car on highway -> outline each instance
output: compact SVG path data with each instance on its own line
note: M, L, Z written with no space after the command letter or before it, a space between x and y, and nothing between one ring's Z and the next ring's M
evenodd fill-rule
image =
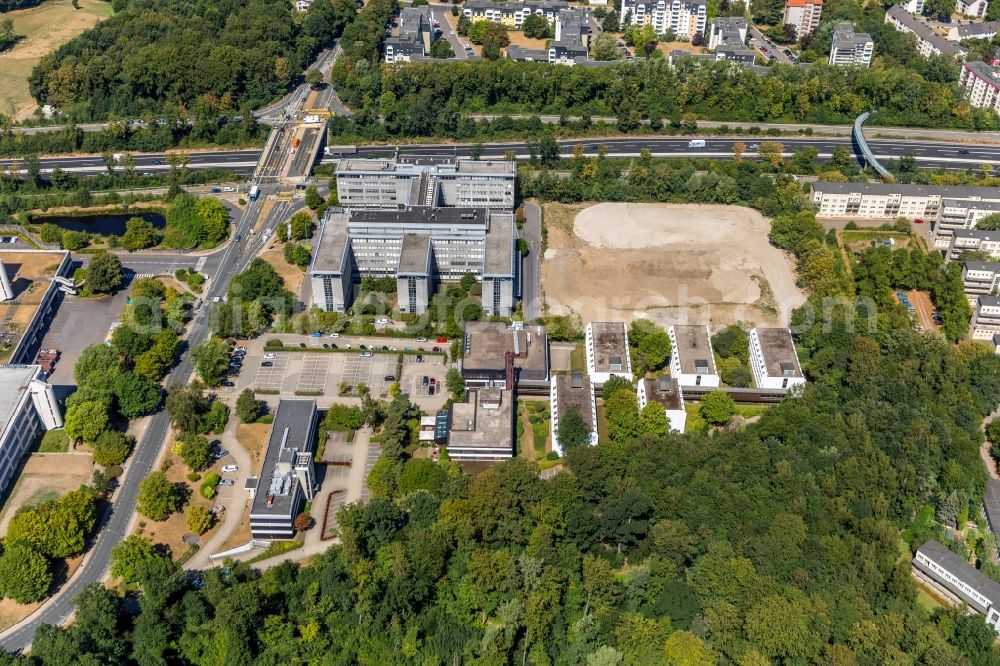
M337 333L332 333L327 337L334 338L339 338L341 334Z
M221 188L218 188L215 187L211 188L211 193L221 193Z
M223 479L219 481L219 485L222 486L233 486L235 482L233 480L229 479Z
M153 161L154 166L155 165L160 165L163 163L162 160L157 160L159 159Z
M238 472L238 465L226 465L221 468L222 473L233 473Z
M322 333L318 331L311 334L311 337L319 338L322 337Z
M957 151L959 155L967 155L969 154L969 150L965 149L961 149Z
M440 337L436 339L436 342L439 343L443 344L448 342L448 339L445 337Z
M240 242L242 237L241 234L237 234L235 237L235 242L239 243Z

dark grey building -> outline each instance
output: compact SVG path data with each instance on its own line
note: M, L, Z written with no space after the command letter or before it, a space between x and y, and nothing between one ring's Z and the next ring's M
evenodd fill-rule
M1000 585L972 566L965 560L937 541L930 540L919 548L913 560L913 570L917 577L925 581L957 602L964 602L970 608L984 615L988 625L996 631L1000 632L1000 611L995 607L1000 599Z
M400 62L407 62L424 57L430 53L430 47L437 34L432 28L430 7L426 5L419 7L404 7L400 13L398 36L387 38L385 42L385 61L389 64Z
M507 370L507 353L511 355L514 385L549 386L549 351L544 327L515 322L510 325L503 322L473 321L466 323L463 342L462 374L468 386L482 386L505 387Z
M316 401L311 399L281 399L275 414L262 468L253 490L250 517L251 536L256 539L290 539L294 537L294 519L302 509L305 500L313 498L316 483L313 465L313 444L316 436L317 414Z

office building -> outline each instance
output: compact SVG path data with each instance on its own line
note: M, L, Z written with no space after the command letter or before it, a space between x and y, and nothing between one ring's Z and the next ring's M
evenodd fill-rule
M501 387L511 389L516 386L545 387L549 385L550 358L546 332L543 326L514 322L510 324L494 321L472 321L465 324L461 362L462 374L467 386Z
M638 405L641 412L650 403L661 405L664 409L672 431L684 434L686 425L686 414L684 403L683 393L677 380L664 374L654 378L641 378L638 383L637 390Z
M941 201L937 222L934 226L933 235L936 249L944 250L950 246L953 234L963 230L976 229L979 221L990 215L1000 213L1000 201L992 200L960 199L952 199L948 198ZM1000 193L985 192L983 196L994 197L1000 197Z
M690 40L697 34L705 35L707 18L707 0L622 0L619 13L622 30L626 29L629 25L651 25L658 35L665 34L668 29L672 29L675 35L681 40Z
M957 605L964 603L971 609L985 616L986 623L995 631L1000 633L1000 610L994 607L1000 600L1000 585L972 566L964 559L937 541L931 540L919 547L913 561L913 573Z
M959 42L965 39L979 39L992 40L995 35L1000 31L1000 21L985 21L987 22L975 23L968 22L959 24L952 24L948 29L947 40L955 42Z
M497 388L483 388L469 390L466 402L452 403L447 438L447 450L449 458L456 461L475 461L484 462L505 460L514 456L515 403L514 391Z
M708 327L704 325L671 325L668 331L672 347L670 365L670 374L683 387L718 387L721 381L716 368Z
M457 281L469 273L481 280L483 309L491 316L511 316L518 293L520 255L517 250L514 217L511 213L492 212L484 208L437 208L422 206L398 210L330 211L323 219L317 244L309 270L314 304L324 311L345 311L353 300L354 284L364 277L396 277L398 306L400 313L421 314L425 312L440 281Z
M398 35L385 39L385 60L387 64L393 64L401 62L409 62L429 55L431 46L437 34L432 27L432 17L429 5L417 7L403 7L399 16Z
M974 229L955 231L948 249L946 257L951 260L961 260L966 253L971 252L983 253L979 256L988 256L993 259L1000 260L1000 232Z
M1000 262L994 261L968 260L962 262L963 289L971 307L975 307L978 297L982 295L996 295L1000 289Z
M591 322L586 326L585 344L588 372L592 382L599 387L613 376L623 377L631 382L633 378L626 323L620 322Z
M786 0L783 18L783 24L792 26L795 30L797 39L813 34L819 25L822 11L822 0Z
M988 0L956 0L954 12L966 17L979 18L985 17L989 4Z
M1000 297L989 295L981 295L976 298L971 325L971 337L975 340L992 340L995 334L1000 333Z
M47 328L47 322L52 318L65 293L75 294L77 290L72 278L73 267L69 251L33 250L0 250L0 320L6 322L0 336L0 340L11 350L7 358L10 364L23 364L32 362Z
M515 198L516 163L505 160L477 160L443 157L417 157L419 158L378 159L357 158L341 160L336 167L337 193L340 206L351 209L371 208L378 209L403 209L416 206L488 208L509 211L513 210Z
M551 24L555 23L559 12L569 7L568 1L560 0L526 0L520 3L514 2L496 2L492 0L468 0L463 7L463 13L470 21L485 20L515 28L520 28L526 18L532 15L542 16Z
M971 106L978 108L988 108L1000 114L1000 70L982 61L964 62L961 72L959 84L965 88L965 93Z
M59 405L51 386L44 381L41 366L35 365L3 364L0 368L0 418L3 424L0 434L0 492L7 489L19 468L21 459L45 431L62 427L63 421Z
M317 412L315 399L281 399L275 413L262 467L251 488L250 529L254 539L290 539L294 537L294 518L302 511L305 501L313 499L316 486L313 464L313 444L316 436Z
M857 65L865 67L869 66L872 58L874 45L870 35L866 33L856 33L850 23L842 22L837 24L833 35L829 60L829 64L838 66Z
M552 449L562 456L564 452L559 442L559 422L571 410L578 413L589 431L589 445L597 445L598 438L596 404L594 388L588 375L581 373L552 375L550 386L551 419L550 423L552 444Z
M901 5L894 5L886 11L885 22L890 24L898 31L913 34L916 38L918 51L925 58L934 55L950 55L965 59L968 50L938 35L931 26L919 19L909 12Z
M790 390L795 386L806 384L789 328L767 328L755 327L749 332L750 362L757 388L767 389Z

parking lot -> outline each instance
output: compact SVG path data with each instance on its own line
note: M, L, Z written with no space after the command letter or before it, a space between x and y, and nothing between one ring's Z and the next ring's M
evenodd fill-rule
M423 362L417 363L415 357L404 357L403 373L400 382L402 391L414 397L424 397L429 396L430 381L432 377L435 381L435 389L434 398L447 392L444 385L444 380L447 370L442 358L438 356L424 356ZM423 379L426 375L428 382L424 384Z
M353 387L366 384L373 395L379 396L387 392L392 381L386 381L385 377L396 373L397 355L380 353L362 357L361 352L335 353L281 352L270 352L274 358L248 356L239 380L240 388L248 386L260 391L285 394L337 394L342 381Z

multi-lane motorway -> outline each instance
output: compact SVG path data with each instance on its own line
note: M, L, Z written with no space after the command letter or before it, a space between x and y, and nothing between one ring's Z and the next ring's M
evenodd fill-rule
M609 156L637 156L645 148L658 157L699 157L713 159L732 159L734 143L741 142L748 148L745 157L755 157L753 146L764 141L778 141L784 146L786 156L805 147L816 148L820 160L828 159L838 146L854 151L850 137L764 137L706 138L704 147L688 148L689 138L661 137L645 137L572 139L559 142L562 155L571 156L576 145L583 145L585 154L596 155L599 144L606 146ZM871 139L869 143L879 160L886 161L912 154L920 168L966 169L977 168L983 164L1000 165L1000 145L915 140ZM188 153L188 170L220 169L248 175L252 174L262 151L253 149L194 152ZM473 144L402 144L390 145L358 146L358 156L385 156L395 154L416 156L446 154L469 155ZM40 167L45 173L57 169L82 174L103 172L107 168L101 156L57 156L40 158ZM529 147L525 142L483 144L483 157L501 157L511 151L520 159L529 157ZM170 168L163 153L133 154L136 172L161 172ZM0 169L21 166L21 160L0 159Z

